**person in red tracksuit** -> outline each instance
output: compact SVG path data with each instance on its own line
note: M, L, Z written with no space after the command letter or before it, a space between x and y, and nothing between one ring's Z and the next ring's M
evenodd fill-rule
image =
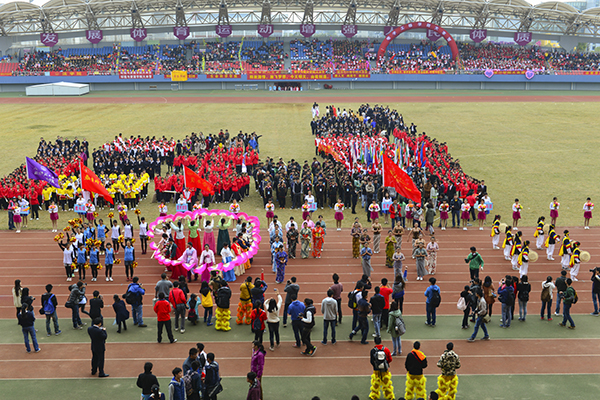
M182 289L181 289L178 281L173 283L173 288L170 292L169 297L169 301L173 307L175 311L175 331L179 331L179 318L181 318L181 333L185 332L186 305L186 296Z
M170 317L171 307L169 303L165 298L165 294L161 292L158 295L158 300L154 306L154 310L157 315L157 342L161 343L162 339L162 335L163 327L167 328L166 329L167 335L171 343L177 342L177 339L174 339L171 328L171 319Z
M32 185L32 187L29 191L28 195L29 201L31 208L31 220L35 219L39 221L39 203L38 194L35 185Z

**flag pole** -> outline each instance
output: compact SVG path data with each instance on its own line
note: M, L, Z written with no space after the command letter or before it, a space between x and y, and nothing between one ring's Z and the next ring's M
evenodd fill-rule
M29 175L29 171L28 167L29 163L28 160L29 160L27 156L26 159L26 166L27 178L30 179Z

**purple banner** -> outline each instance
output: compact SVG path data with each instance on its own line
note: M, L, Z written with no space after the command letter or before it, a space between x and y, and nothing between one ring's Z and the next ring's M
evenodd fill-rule
M90 42L94 44L98 44L103 38L103 34L102 30L86 30L86 39Z
M215 30L216 34L221 37L227 37L231 35L232 33L232 26L230 25L216 25Z
M189 27L185 26L181 26L183 27L174 27L173 30L174 36L178 38L180 40L184 40L190 35L190 31Z
M391 26L385 26L383 31L384 35L385 36L386 36L396 28L397 27Z
M40 36L40 41L46 46L51 47L55 46L58 42L58 34L54 33L41 33Z
M300 25L300 33L305 37L311 37L316 31L316 26L313 24L304 24Z
M257 33L261 36L265 38L270 36L274 33L273 25L267 24L259 24L257 27Z
M521 46L524 46L531 42L532 38L532 33L530 32L515 32L514 35L514 42Z
M130 30L130 35L133 40L134 38L134 41L139 42L143 41L147 36L147 30L144 28L133 28L131 29Z
M358 30L357 25L342 25L341 30L341 32L345 37L350 38L354 37L357 34Z
M38 180L42 180L48 182L53 187L60 188L59 180L57 174L46 167L31 159L26 157L26 167L29 179Z
M470 30L470 37L472 41L476 43L480 43L481 42L487 38L487 30L485 29L474 29Z
M428 29L426 35L426 36L430 41L434 42L441 38L442 36L441 34L433 30Z

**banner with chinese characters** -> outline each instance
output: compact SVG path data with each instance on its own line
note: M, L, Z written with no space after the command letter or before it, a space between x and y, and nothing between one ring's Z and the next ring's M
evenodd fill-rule
M232 25L216 25L215 28L215 32L218 36L223 38L226 37L230 36L232 33Z
M147 36L147 30L144 28L134 28L130 29L130 35L133 40L137 42L140 42L144 40Z
M58 42L58 34L54 33L41 33L40 36L40 41L46 46L51 47L55 46Z
M474 29L470 30L470 35L469 35L472 41L476 43L480 43L481 42L487 38L487 29Z
M442 74L446 73L442 70L391 70L393 71L388 71L389 74Z
M305 37L310 37L315 34L316 30L316 26L313 24L301 24L300 27L300 33Z
M341 32L345 37L350 38L354 37L358 32L358 28L357 25L342 25L341 30Z
M59 72L51 71L50 74L50 76L86 76L88 75L86 71L75 71L63 72Z
M225 73L208 73L206 76L207 79L240 79L242 74Z
M191 79L197 79L198 77L198 75L197 74L193 74L187 73L187 76L188 80ZM172 79L171 76L171 74L166 74L162 76L166 79Z
M530 32L514 32L514 42L520 46L524 46L531 42L532 38L532 33Z
M334 78L370 78L370 71L335 71L332 76Z
M132 72L122 71L124 72L119 72L119 79L151 79L155 76L154 75L152 71L130 71Z
M438 32L437 31L428 29L426 35L426 36L430 41L434 42L438 40L443 36Z
M183 81L187 81L188 79L188 75L187 71L178 71L176 70L171 72L171 81L178 81L176 82Z
M186 26L177 26L173 28L173 30L174 36L178 38L180 40L185 40L190 34L190 28Z
M86 30L86 39L93 44L98 44L103 38L103 34L102 30Z
M274 31L274 29L273 25L269 24L259 24L257 27L257 32L261 37L266 38L272 35Z
M331 74L325 73L321 71L313 71L288 73L284 72L274 71L247 71L247 79L250 80L326 80L331 79Z

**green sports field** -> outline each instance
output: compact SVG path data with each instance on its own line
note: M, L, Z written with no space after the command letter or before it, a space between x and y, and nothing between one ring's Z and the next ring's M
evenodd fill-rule
M532 226L539 215L548 215L548 205L554 195L561 203L559 223L563 225L582 225L582 206L586 197L600 200L600 162L596 150L600 142L598 102L462 102L459 97L476 96L565 96L560 92L534 92L402 91L341 91L314 93L314 100L303 93L296 103L277 103L276 99L297 94L274 93L274 103L253 102L253 96L267 96L264 92L238 94L233 92L123 93L103 93L91 95L98 98L119 96L188 97L247 97L248 102L235 104L208 103L154 104L49 104L4 104L0 106L2 150L0 172L6 176L28 156L34 156L40 136L52 141L57 136L87 138L93 149L118 134L182 138L192 132L216 133L222 128L234 133L255 131L263 136L260 140L261 157L308 160L314 156L314 142L309 129L312 101L320 102L322 112L325 105L319 99L327 95L339 97L337 108L357 109L356 96L396 95L398 100L386 104L402 113L406 123L415 122L418 130L447 143L452 156L459 159L466 173L486 181L495 210L509 220L511 204L517 196L524 206L523 225ZM506 356L506 368L479 375L460 376L458 399L593 399L599 388L597 367L590 368L590 374L562 375L538 374L534 368L529 375L511 375L511 365L519 362L519 354L512 354L510 344L498 350L498 357ZM109 399L136 399L140 397L134 379L40 380L33 376L27 379L0 381L0 399L61 399L72 398ZM304 400L318 394L323 399L348 399L354 394L367 399L369 376L362 375L355 377L265 377L266 399ZM598 339L597 319L577 315L577 331L532 329L533 322L511 331L503 337L505 331L494 329L494 339L530 340L537 337L567 340L571 337ZM406 350L411 339L430 340L463 340L466 332L459 330L432 330L422 327L411 332L404 343ZM0 320L0 345L22 344L22 339L12 320ZM219 399L241 399L245 397L246 383L241 377L225 378L226 390ZM242 204L242 211L260 216L264 223L264 207L255 192L251 190L251 197ZM410 96L418 95L449 97L449 102L411 103ZM29 229L46 229L50 227L47 214L43 212L41 220L30 222ZM52 341L79 343L85 340L66 332ZM141 206L144 215L157 216L156 205L144 200ZM394 378L397 396L402 395L404 378L399 372ZM175 357L184 358L188 346L183 342ZM222 336L203 336L189 340L222 340ZM428 375L428 390L435 389L435 375ZM333 212L323 209L326 220L333 226ZM6 230L6 212L0 215L0 226ZM3 283L2 295L7 297L11 285ZM148 340L153 340L154 323L151 319ZM164 389L168 381L165 374L161 374L161 385ZM285 217L301 214L285 209ZM432 365L439 354L428 354ZM568 96L591 93L568 92ZM242 340L231 334L227 340ZM335 365L331 365L331 375L335 375ZM132 377L142 371L131 371ZM364 363L365 356L357 354Z
M419 130L448 143L450 153L460 161L466 173L486 181L495 209L508 222L511 212L510 208L515 198L519 198L524 208L522 225L533 225L539 215L549 215L548 206L553 196L557 196L561 205L559 223L565 225L582 224L582 207L587 197L599 199L600 189L595 183L600 179L600 164L596 150L600 143L598 103L541 102L499 103L490 102L478 103L460 102L457 92L427 92L432 96L454 96L449 103L410 103L410 93L402 93L397 102L388 104L402 113L406 123L414 122ZM252 102L252 96L244 92L249 102L241 104L67 104L5 105L1 106L3 156L0 160L0 170L7 174L24 161L25 156L34 155L39 138L53 139L57 136L87 138L93 148L111 139L120 132L125 135L162 136L180 138L192 132L216 133L222 128L234 133L255 131L263 136L260 140L261 157L310 160L314 154L314 143L308 126L311 118L310 103L265 104ZM243 211L263 214L262 204L255 197L244 204ZM339 108L356 109L360 103L346 103L342 101L336 104ZM46 219L30 224L30 228L43 228L49 225ZM485 96L512 95L517 92L484 92ZM363 92L343 91L339 97L360 96ZM221 92L195 93L199 96L223 96ZM146 215L146 207L154 213L153 207L145 203L142 208ZM329 211L325 216L329 220L333 215ZM2 227L7 226L3 213ZM317 102L322 92L314 95ZM557 96L554 91L547 96Z

